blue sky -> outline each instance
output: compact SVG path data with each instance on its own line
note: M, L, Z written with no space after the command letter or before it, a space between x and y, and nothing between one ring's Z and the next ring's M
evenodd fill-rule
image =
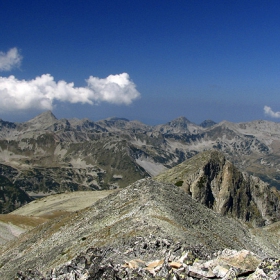
M64 1L35 1L2 0L0 6L0 118L12 121L25 121L50 108L58 118L86 118L97 120L113 116L136 119L149 124L165 123L181 115L198 124L207 118L219 122L223 120L238 122L260 119L279 121L280 113L280 1L201 0L169 1L164 0Z

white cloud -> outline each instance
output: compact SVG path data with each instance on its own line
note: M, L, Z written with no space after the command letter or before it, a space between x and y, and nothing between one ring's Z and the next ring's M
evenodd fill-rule
M10 71L13 67L17 67L20 65L22 58L17 49L18 48L12 48L6 53L0 51L0 71Z
M95 104L103 101L116 104L130 104L135 99L139 97L140 93L136 90L136 86L130 79L128 73L123 73L118 75L111 75L106 78L102 79L90 76L88 80L86 80L88 85L85 87L74 87L74 83L68 83L64 81L60 81L56 82L50 74L46 74L29 81L16 79L14 76L6 77L0 77L0 96L1 100L0 105L0 111L11 111L17 109L23 110L33 108L47 110L53 109L54 101L56 100L64 102L77 103L82 103Z
M118 75L110 75L105 79L100 79L96 77L90 76L88 80L87 79L88 86L92 91L92 99L96 99L101 101L105 101L113 103L119 104L123 103L127 105L131 103L133 99L138 98L139 94L135 87L135 84L129 79L129 75L127 73L123 73Z
M273 118L280 118L280 112L278 111L279 112L275 112L271 109L272 108L268 106L264 106L264 113L269 116Z

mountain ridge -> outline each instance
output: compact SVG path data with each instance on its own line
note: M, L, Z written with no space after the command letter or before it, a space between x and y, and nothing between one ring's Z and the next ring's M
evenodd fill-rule
M98 189L103 189L123 187L141 178L154 176L205 150L215 149L223 152L230 161L239 168L259 177L271 185L280 189L280 124L266 121L256 121L245 123L236 123L224 122L204 127L194 124L184 117L180 117L166 124L155 126L150 126L137 121L130 121L126 119L114 117L98 121L71 119L58 119L49 111L23 123L1 123L0 130L0 164L5 165L11 174L15 168L18 176L14 178L16 184L20 185L29 192L57 192L65 190ZM68 171L63 174L59 172L58 168ZM1 172L4 177L10 174ZM48 178L45 182L43 177ZM33 183L34 187L30 188Z
M22 235L16 240L10 243L2 250L0 258L0 276L4 279L12 279L18 271L38 270L45 275L50 273L79 255L83 252L90 250L106 252L106 262L111 262L113 267L117 264L124 264L127 260L132 258L146 261L164 258L168 251L168 246L178 254L184 254L185 250L191 250L195 248L204 257L211 257L216 252L225 248L240 250L245 248L257 254L262 258L272 256L280 256L280 252L270 242L278 237L267 234L268 241L259 239L246 226L239 222L220 215L207 208L194 200L184 191L175 185L157 182L151 179L141 179L133 184L98 201L90 207L75 213L61 216Z

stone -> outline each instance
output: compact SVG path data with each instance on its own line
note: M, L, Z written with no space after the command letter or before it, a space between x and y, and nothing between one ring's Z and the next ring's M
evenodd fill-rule
M266 258L261 262L254 273L250 275L247 279L250 280L269 279L274 280L280 279L280 259L270 258Z
M169 264L170 267L178 269L179 268L182 266L182 263L178 262L174 262L174 261L170 263Z
M205 277L207 278L211 278L215 277L215 275L211 269L207 268L204 264L205 263L196 262L191 266L189 266L189 275L194 277L201 278Z
M238 275L247 274L256 270L257 267L261 260L258 256L247 250L235 251L237 250L224 250L221 255L217 257L217 261L219 265L227 269L227 267L231 267L235 268L238 272Z
M215 275L220 278L222 278L226 276L230 268L229 267L227 268L224 266L219 265L215 266L213 270L212 270Z
M164 263L164 260L157 260L152 262L151 262L147 265L146 269L149 270L153 269L160 266Z

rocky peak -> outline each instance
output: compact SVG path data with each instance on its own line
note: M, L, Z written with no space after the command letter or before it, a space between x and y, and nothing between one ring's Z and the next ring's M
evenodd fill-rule
M231 162L227 161L224 155L220 152L211 150L201 153L173 168L164 172L156 177L157 180L162 181L171 182L181 187L196 200L217 212L226 215L237 218L243 221L250 223L255 226L263 226L280 220L280 205L279 194L274 191L265 183L258 178L249 175L238 170Z
M0 120L0 130L3 134L5 129L5 131L8 131L16 128L17 124L12 122L5 121L1 119Z
M129 122L129 120L125 118L111 117L103 120L101 120L96 122L96 124L109 130L116 131L114 130L125 129L127 125Z
M30 129L45 129L49 127L54 123L58 120L57 119L53 114L51 111L47 111L45 112L44 112L32 119L27 122L26 123Z
M204 120L200 125L201 127L206 128L212 127L212 126L216 124L217 123L211 120Z
M102 127L96 123L88 119L85 119L77 121L73 122L74 121L70 122L73 127L76 127L74 128L78 130L76 131L91 132L106 132L107 130L106 128Z
M172 134L176 133L189 134L194 134L200 131L201 131L201 127L200 127L193 123L188 120L188 119L184 117L180 117L176 119L174 119L174 120L167 123L168 124L160 125L156 126L154 130L158 131L164 134Z
M179 117L171 121L164 125L168 127L177 128L183 130L187 130L188 126L188 125L192 124L187 118L183 117Z
M111 118L105 119L111 122L128 122L130 121L126 118L113 117L109 117Z
M180 126L185 127L187 123L188 124L192 123L186 118L187 117L182 116L180 117L179 117L167 123L171 126Z
M53 113L51 113L53 112L49 110L47 111L46 111L38 115L32 119L27 122L37 122L52 121L56 121L57 119Z

